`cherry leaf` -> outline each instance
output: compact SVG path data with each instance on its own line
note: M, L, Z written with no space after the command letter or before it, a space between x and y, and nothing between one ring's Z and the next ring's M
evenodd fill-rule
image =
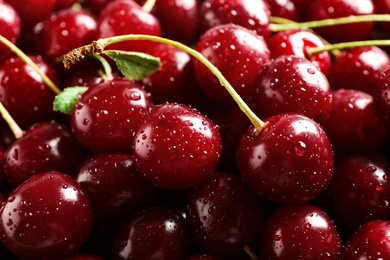
M53 110L59 112L61 112L67 114L71 114L76 103L80 95L82 95L88 88L89 87L78 86L74 86L76 87L71 87L65 88L62 92L57 95L56 96L53 103Z
M161 68L161 61L157 58L153 56L144 53L138 52L132 52L116 50L107 50L103 53L115 61L118 68L126 78L133 80L140 80L152 74Z

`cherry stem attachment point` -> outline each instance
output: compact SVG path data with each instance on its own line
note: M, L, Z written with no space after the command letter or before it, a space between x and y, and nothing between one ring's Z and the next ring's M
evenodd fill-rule
M1 35L0 36L0 42L4 44L21 59L27 64L32 67L33 70L39 74L44 82L55 94L59 94L61 91L49 77L44 73L42 71L26 54L15 45L6 38Z
M24 132L15 121L1 102L0 103L0 113L3 118L6 122L10 128L16 139L17 139L21 138L24 134Z
M164 44L167 44L182 50L189 54L200 61L203 64L217 77L223 87L227 90L239 107L248 118L255 128L257 133L260 134L264 129L267 124L257 117L253 111L249 107L218 69L199 52L179 42L157 36L138 34L128 34L95 40L92 44L83 46L73 50L64 56L63 62L65 67L68 68L72 65L83 60L87 56L91 54L101 54L107 46L121 42L133 40L147 40Z
M270 20L277 22L282 22L280 23L271 23L269 26L270 31L276 32L294 29L306 29L337 25L354 23L367 22L390 22L390 14L373 14L369 15L360 15L328 19L312 21L302 22L292 22L288 23L281 19L275 17Z

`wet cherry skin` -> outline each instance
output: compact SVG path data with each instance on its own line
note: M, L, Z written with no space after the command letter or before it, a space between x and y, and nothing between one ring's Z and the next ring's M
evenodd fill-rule
M33 176L13 191L5 202L0 210L0 239L11 251L21 258L32 259L57 259L72 254L83 244L90 232L93 221L93 214L89 199L80 186L72 177L58 172L45 172Z
M196 241L200 246L202 251L221 257L226 257L236 253L253 240L258 234L263 223L263 210L261 202L256 193L249 189L239 176L227 173L217 172L209 179L204 183L191 191L188 196L186 214L190 230Z
M326 213L317 207L306 204L302 205L285 206L278 209L270 216L265 224L260 236L259 253L260 259L267 259L271 260L282 259L340 259L342 248L342 244L335 225Z
M298 204L307 202L318 196L327 186L331 179L333 173L334 161L332 148L328 138L320 125L311 119L298 114L279 114L264 120L270 124L259 135L252 126L244 135L238 146L236 156L236 160L239 171L245 182L264 199L283 204Z
M267 0L269 6L271 11L272 16L280 17L288 19L288 20L297 21L299 20L299 14L298 9L295 4L293 0Z
M152 207L140 211L133 216L129 218L123 223L114 237L112 249L112 254L110 259L115 260L140 259L165 259L182 260L187 249L188 237L185 221L179 212L165 207Z
M15 44L21 35L22 25L21 19L19 14L12 5L7 2L0 1L0 35L1 35L10 41ZM4 55L8 55L10 52L4 44L0 43L0 62L2 62L4 58Z
M343 251L342 256L342 260L365 259L386 259L390 254L390 243L389 238L390 226L390 222L385 220L374 220L366 223L359 227L354 233L348 240Z
M387 129L390 129L390 69L387 69L381 76L378 86L377 85L375 89L374 87L372 93L374 100L373 104L375 113L383 124L385 125Z
M133 154L137 168L145 179L150 183L158 187L166 189L185 189L194 187L209 178L216 168L218 164L221 151L221 137L217 126L209 119L195 109L181 104L171 103L164 104L155 106L143 119L140 123L134 135L133 148Z
M253 90L255 78L259 70L270 59L270 52L264 38L241 26L233 24L223 24L212 28L205 32L197 43L196 50L202 54L216 67L217 67L233 87L244 100L248 98ZM224 104L233 104L234 102L232 98L209 69L198 61L194 59L194 67L196 78L200 87L210 101L215 104L221 103Z
M130 151L134 132L139 122L152 105L150 95L144 91L140 85L132 81L121 78L117 78L110 81L104 81L90 87L78 100L71 115L71 124L74 135L81 144L88 149L95 152L112 151Z
M317 69L317 67L307 59L296 56L280 56L265 64L261 70L256 80L256 85L253 97L254 108L257 115L261 118L265 118L277 114L290 112L302 114L310 118L323 125L329 117L332 103L332 92L328 81L325 75Z

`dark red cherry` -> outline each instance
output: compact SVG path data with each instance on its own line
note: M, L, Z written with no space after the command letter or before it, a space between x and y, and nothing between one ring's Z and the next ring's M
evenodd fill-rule
M372 89L372 93L374 100L373 102L374 106L374 110L379 119L387 128L388 129L390 129L390 69L388 69L381 75L379 83L376 87Z
M337 160L335 166L334 175L326 191L327 208L339 229L350 234L359 226L370 220L381 219L390 219L390 207L389 203L390 193L390 164L386 158L378 154L365 154L363 155L351 155Z
M233 24L223 24L212 28L205 32L197 43L196 50L202 54L223 74L233 87L243 99L247 99L253 91L256 76L263 65L269 60L270 54L264 38L241 26ZM196 78L201 88L209 100L215 104L219 103L228 104L234 103L233 99L220 83L218 79L198 60L194 60L194 66Z
M156 106L147 114L139 125L134 135L133 152L137 168L145 179L149 182L161 188L170 189L185 189L194 187L209 178L216 168L218 164L221 151L221 138L216 125L209 119L195 109L184 105L173 103L166 103L161 105Z
M268 45L271 52L271 58L276 58L283 55L293 55L310 60L323 74L328 75L331 65L331 57L329 52L322 52L318 54L310 56L308 52L309 48L319 47L320 48L324 46L324 43L320 36L309 30L303 30L298 29L294 30L288 30L276 33L272 35L268 41Z
M278 260L283 259L332 259L336 260L340 259L342 248L342 244L336 227L326 213L319 208L309 205L298 205L294 206L285 206L278 209L269 217L263 228L259 245L260 259Z
M160 23L163 37L185 43L190 44L199 37L199 8L200 2L197 0L160 0L155 3L152 13L156 16Z
M7 180L15 187L23 182L32 176L45 171L60 171L69 174L73 174L79 164L85 157L85 151L75 139L69 128L64 125L54 122L45 122L39 124L33 125L23 136L8 147L4 155L5 165L5 172L7 176Z
M155 16L142 10L141 6L132 0L117 0L113 1L110 1L101 11L98 18L98 29L97 38L105 38L118 35L131 34L143 34L159 36L161 35L161 30L159 21ZM155 43L148 41L129 41L120 43L113 44L108 47L110 49L118 49L144 52Z
M75 252L84 242L88 236L92 226L93 220L93 215L89 200L79 184L70 176L57 172L45 172L34 176L29 179L12 192L0 210L0 238L7 248L19 257L23 259L60 259Z
M7 3L13 7L16 11L21 20L21 24L24 29L30 29L36 24L45 19L53 12L56 4L56 0L6 0L5 2L0 4L3 5ZM5 7L1 6L0 10L5 11ZM0 17L5 18L2 14Z
M267 1L265 0L254 0L250 1L234 0L204 0L200 7L200 21L201 31L204 32L209 29L218 25L231 23L239 25L248 29L256 31L258 35L268 38L270 34L269 26L271 11Z
M47 86L39 75L28 65L18 57L9 59L0 66L0 100L5 107L20 127L27 128L36 123L50 120L55 118L55 114L52 109L55 93ZM40 56L30 56L31 59L53 82L58 84L58 80L54 71Z
M385 126L380 121L376 115L373 106L373 97L365 92L351 89L339 89L333 91L333 96L332 107L329 119L324 126L324 129L330 139L334 151L337 156L350 153L377 151L381 148L385 140L387 133Z
M291 21L298 21L299 19L299 12L297 7L293 0L267 0L269 6L271 11L272 16L285 18Z
M359 227L349 239L346 244L342 254L342 260L365 259L386 259L390 254L390 242L389 238L390 226L390 222L386 220L374 220L366 223Z
M374 5L372 0L362 0L358 1L342 0L316 0L307 6L305 19L309 21L342 17L374 14L375 10ZM333 43L336 42L344 42L368 39L373 28L373 22L368 22L364 23L356 23L341 25L337 25L330 27L317 28L314 30L326 40Z
M390 13L390 2L386 0L377 0L373 1L374 5L375 5L376 13L381 14L386 14ZM385 22L382 22L381 24L380 22L378 27L385 32L388 33L390 32L390 27L389 23Z
M250 186L254 190L264 199L283 204L295 204L304 203L312 200L325 190L332 176L334 163L332 147L325 133L322 129L320 125L311 119L301 115L295 114L278 114L265 120L269 122L269 126L258 135L252 126L246 133L238 146L236 159L239 171L243 178Z
M353 48L344 52L335 59L331 67L331 70L328 76L332 89L338 89L342 88L347 89L354 89L366 92L372 95L374 90L379 83L382 75L386 70L390 68L390 57L385 51L375 46L369 47L361 47Z
M190 231L195 239L196 243L200 245L202 251L207 252L213 255L225 257L236 253L256 238L263 223L263 211L261 202L256 193L254 192L236 175L224 173L216 173L204 183L190 192L188 197L186 214Z
M111 259L116 260L145 259L164 259L179 260L183 259L187 249L188 238L185 221L179 212L165 207L158 207L154 208L148 208L139 212L124 222L114 237Z
M130 151L132 145L134 132L138 124L148 110L152 106L150 95L145 92L140 85L132 81L120 78L109 81L104 81L89 88L78 100L71 115L71 125L75 136L81 144L90 150L95 152L110 151Z
M107 221L108 220L116 220L122 218L138 209L147 205L151 202L154 197L155 190L141 178L135 167L133 158L130 154L122 153L102 153L91 156L81 163L74 177L84 189L91 200L95 217L99 220Z
M254 110L259 117L263 118L278 114L290 112L298 113L308 117L323 125L329 117L332 103L332 92L328 81L325 75L316 68L316 66L307 59L295 56L280 56L268 62L261 70L256 80L256 87L253 96Z
M6 2L0 1L0 35L1 35L10 41L15 44L19 38L21 33L21 19L19 14L12 5ZM1 43L0 44L0 63L4 60L6 56L8 56L10 52L7 46Z

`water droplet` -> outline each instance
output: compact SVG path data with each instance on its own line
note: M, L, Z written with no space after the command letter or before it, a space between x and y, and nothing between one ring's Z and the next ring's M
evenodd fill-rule
M295 152L297 156L304 156L306 153L306 144L304 142L300 141L298 141L295 145Z
M312 68L308 68L307 70L309 74L315 74L315 70Z
M366 168L366 171L369 173L373 173L378 169L374 166L370 166Z

